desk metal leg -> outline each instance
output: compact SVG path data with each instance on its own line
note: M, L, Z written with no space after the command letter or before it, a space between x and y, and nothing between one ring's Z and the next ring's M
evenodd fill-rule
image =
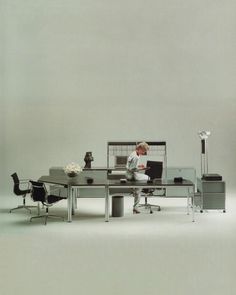
M190 197L190 192L188 187L187 200L187 215L189 215L189 207L190 201L189 203Z
M71 186L68 186L67 191L67 198L68 214L68 222L72 222L72 197L73 199L72 194L72 190Z
M72 215L76 214L75 213L75 209L77 209L77 200L78 188L74 187L71 188L72 194Z
M72 186L71 190L72 198L72 215L76 214L75 213L75 190Z
M109 206L110 208L109 203L109 188L107 185L105 191L106 191L105 200L105 221L108 222L109 222Z
M192 222L195 222L195 204L194 195L195 197L194 192L194 187L192 190Z
M74 209L77 209L78 208L77 203L77 199L79 195L79 189L77 188L75 188L75 192L74 201Z

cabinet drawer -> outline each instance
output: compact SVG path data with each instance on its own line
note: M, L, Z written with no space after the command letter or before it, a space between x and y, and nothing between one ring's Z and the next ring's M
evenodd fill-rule
M223 193L204 193L202 196L202 209L225 209L225 194Z
M223 193L218 193L214 192L212 193L202 193L200 194L204 197L202 198L225 198L225 194Z
M200 192L207 193L225 193L225 182L223 181L204 181L198 180L197 185L197 187Z

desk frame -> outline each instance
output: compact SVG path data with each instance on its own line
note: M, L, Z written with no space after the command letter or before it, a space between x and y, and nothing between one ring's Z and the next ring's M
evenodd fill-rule
M109 218L110 198L109 189L112 188L124 188L133 189L137 188L144 189L164 189L171 185L169 185L164 183L162 184L150 184L152 185L144 184L135 184L129 183L131 184L121 185L123 184L117 185L108 185L106 186L105 207L105 221L109 223ZM172 184L171 187L182 187L187 188L187 213L189 216L190 212L190 206L192 207L192 222L195 222L195 208L194 195L195 187L193 183L189 182L185 184L180 183L182 184L181 185L176 183L177 184ZM190 204L190 200L192 200L192 203ZM161 197L164 198L166 197Z
M187 188L187 213L189 216L190 208L190 198L192 201L192 221L195 222L195 213L194 190L194 184L188 180L186 183L168 183L168 182L148 184L145 182L128 182L123 184L118 181L112 182L108 180L103 183L89 185L84 183L78 183L74 184L67 180L63 178L63 179L54 178L49 176L43 176L38 180L48 184L52 184L60 186L67 188L67 200L68 218L68 222L72 222L72 216L76 207L76 201L75 203L76 198L75 193L80 188L87 188L92 189L105 188L105 221L109 222L110 201L110 197L109 190L112 188L125 188L132 189L136 188L145 189L156 189L158 188L163 189L169 186L174 187L183 187Z

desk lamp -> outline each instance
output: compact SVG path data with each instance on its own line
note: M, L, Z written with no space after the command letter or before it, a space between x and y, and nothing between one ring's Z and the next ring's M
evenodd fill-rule
M199 131L198 134L201 140L201 173L203 177L203 174L207 174L208 172L208 155L207 140L211 133L210 131Z

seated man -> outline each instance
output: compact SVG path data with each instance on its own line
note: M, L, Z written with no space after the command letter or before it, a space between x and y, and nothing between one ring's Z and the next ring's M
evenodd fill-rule
M148 180L149 178L148 176L144 174L139 172L139 171L147 169L143 165L139 165L140 155L145 155L149 148L148 144L145 142L140 142L136 147L135 151L131 153L129 157L128 158L126 166L126 178L129 180ZM138 209L139 201L140 203L140 198L141 190L137 188L138 189L134 189L133 196L134 194L134 200L133 213L136 214L141 213Z

